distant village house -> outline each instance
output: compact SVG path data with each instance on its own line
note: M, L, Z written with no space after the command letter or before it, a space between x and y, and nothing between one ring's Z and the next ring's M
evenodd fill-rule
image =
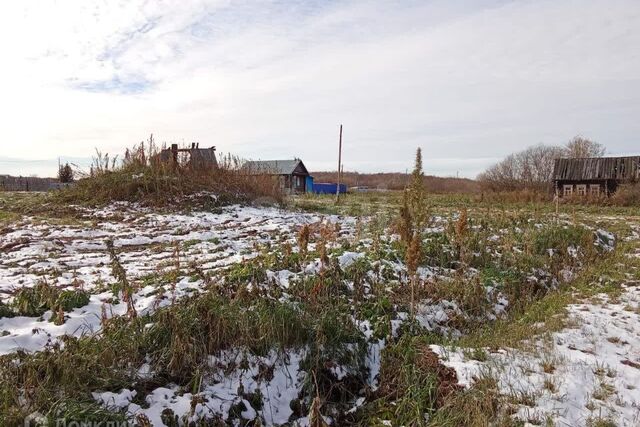
M243 169L249 173L256 174L264 174L278 176L281 186L286 193L303 193L312 191L313 187L313 178L300 158L292 160L279 160L257 161L249 161L244 164Z
M582 196L588 195L592 196L609 195L616 191L620 184L640 181L640 156L631 156L629 157L610 157L570 159L564 158L555 160L553 177L555 191L560 197L573 195Z

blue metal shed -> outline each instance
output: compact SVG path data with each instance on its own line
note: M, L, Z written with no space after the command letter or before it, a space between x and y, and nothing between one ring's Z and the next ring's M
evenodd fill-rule
M313 183L313 192L317 194L337 194L338 183ZM347 191L347 186L344 184L340 184L340 194L345 194Z

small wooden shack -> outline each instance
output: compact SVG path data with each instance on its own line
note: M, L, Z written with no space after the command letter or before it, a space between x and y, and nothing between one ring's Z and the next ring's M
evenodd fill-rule
M170 162L177 165L179 161L179 156L183 153L189 157L186 162L186 166L195 169L217 169L218 167L215 145L209 148L199 148L199 144L193 142L190 148L178 148L178 144L172 144L170 148L162 149L158 155L158 159L163 162Z
M640 156L623 157L582 158L576 159L563 158L555 160L553 177L555 191L560 197L576 195L581 196L591 195L589 196L609 195L616 191L619 184L640 181Z
M296 159L290 160L247 161L242 168L247 172L253 174L259 174L276 175L279 177L281 185L284 191L290 193L303 193L307 192L307 186L310 181L310 174L301 159Z

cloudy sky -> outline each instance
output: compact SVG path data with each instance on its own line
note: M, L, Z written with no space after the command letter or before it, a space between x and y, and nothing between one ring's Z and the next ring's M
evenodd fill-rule
M640 154L640 1L540 1L424 1L241 1L45 0L0 2L0 132L0 173L53 175L57 156L80 163L99 151L115 154L153 134L158 142L198 143L252 159L302 158L311 170L335 169L339 122L344 124L344 169L363 171L402 171L411 166L414 149L422 146L427 174L474 176L488 165L511 152L536 143L559 144L578 134L603 142L611 154Z

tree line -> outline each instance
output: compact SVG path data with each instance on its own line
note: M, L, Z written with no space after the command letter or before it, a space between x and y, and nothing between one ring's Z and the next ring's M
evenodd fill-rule
M519 152L510 155L500 162L492 166L478 176L478 180L484 189L495 191L513 191L524 190L547 191L553 178L554 160L560 158L579 158L600 157L604 156L606 149L604 145L583 137L576 136L563 146L536 145Z

